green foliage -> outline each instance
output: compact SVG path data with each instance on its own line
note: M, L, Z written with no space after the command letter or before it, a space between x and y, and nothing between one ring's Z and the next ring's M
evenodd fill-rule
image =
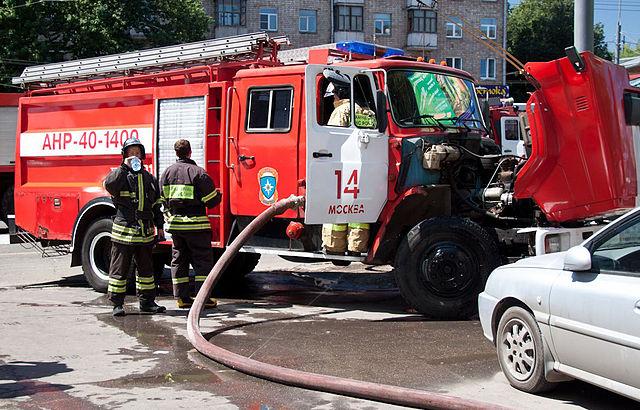
M510 10L507 25L507 40L508 50L523 62L542 61L548 61L565 56L564 48L573 44L574 12L573 0L523 0L519 5ZM610 60L612 57L606 46L604 39L604 27L599 23L594 26L594 51L596 55Z
M0 84L10 84L12 76L19 75L26 65L55 62L72 59L92 57L144 48L154 47L200 40L205 37L210 21L199 0L7 0L0 5Z
M549 61L566 56L563 49L574 44L574 0L523 0L520 4L509 10L507 29L507 50L524 63ZM597 22L594 26L594 54L611 61L612 56L606 45L603 25ZM525 101L529 98L527 93L534 89L520 77L515 82L510 84L510 94L517 101ZM516 69L511 67L507 71L512 73Z
M627 44L625 44L621 51L620 57L623 58L631 57L640 56L640 44L636 45L636 47L634 48Z

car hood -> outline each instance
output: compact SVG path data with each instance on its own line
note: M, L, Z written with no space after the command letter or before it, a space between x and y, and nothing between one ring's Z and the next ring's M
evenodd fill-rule
M519 268L523 267L530 268L535 268L558 269L562 270L564 268L564 264L566 252L557 252L559 253L554 253L543 255L522 259L505 267L515 267Z

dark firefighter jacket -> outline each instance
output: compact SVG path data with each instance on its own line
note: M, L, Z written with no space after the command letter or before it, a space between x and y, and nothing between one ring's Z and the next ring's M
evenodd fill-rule
M116 208L116 213L112 230L112 241L124 244L148 244L153 242L155 234L154 227L163 228L163 216L161 210L161 196L156 178L144 169L138 173L133 172L124 164L110 172L104 183L105 189L111 194L113 202Z
M168 167L164 172L161 178L162 193L168 213L167 219L169 232L182 231L203 231L212 229L206 214L206 208L211 208L220 203L221 195L216 189L212 180L203 168L197 166L193 160L187 158L178 159L176 163Z

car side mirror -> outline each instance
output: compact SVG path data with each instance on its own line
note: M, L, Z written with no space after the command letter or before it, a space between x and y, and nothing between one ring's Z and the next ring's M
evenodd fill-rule
M564 266L564 270L571 271L587 271L591 269L592 265L592 261L590 252L582 246L576 246L569 249L565 255Z
M383 133L386 131L388 118L387 115L387 104L386 97L384 91L379 90L376 94L376 119L378 127L378 132Z

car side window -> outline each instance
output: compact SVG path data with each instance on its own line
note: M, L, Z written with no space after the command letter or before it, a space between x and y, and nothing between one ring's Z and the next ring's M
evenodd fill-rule
M640 276L640 218L636 218L619 226L619 229L601 243L596 245L592 252L592 260L594 267L600 270L635 274Z

